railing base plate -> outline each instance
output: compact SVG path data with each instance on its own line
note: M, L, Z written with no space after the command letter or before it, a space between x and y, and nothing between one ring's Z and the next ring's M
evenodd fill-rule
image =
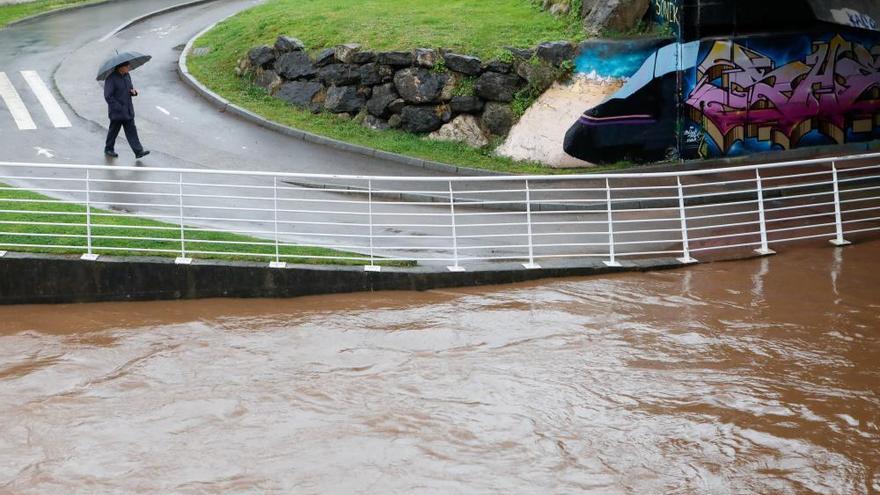
M534 263L525 263L521 265L526 269L530 270L534 270L541 269L541 265Z
M829 241L832 245L839 247L851 245L852 243L849 241L843 240L833 239Z
M463 267L459 266L447 266L447 270L450 272L464 272L467 270Z
M774 255L778 253L770 249L757 249L753 251L758 255L765 256Z
M84 254L81 256L81 260L88 261L97 261L99 257L99 255L95 254Z
M275 269L283 269L287 267L287 263L285 262L270 262L269 267Z
M615 262L609 261L603 261L603 264L607 266L607 267L616 268L621 268L622 266L619 262L613 261Z
M192 258L179 257L175 259L175 264L180 265L188 265L192 264Z
M367 272L375 272L373 273L381 272L382 266L368 265L363 268Z
M7 251L0 251L0 257L4 257L7 253Z
M686 265L691 264L695 264L699 263L699 261L693 258L689 257L683 257L681 258L677 258L677 261L681 263Z

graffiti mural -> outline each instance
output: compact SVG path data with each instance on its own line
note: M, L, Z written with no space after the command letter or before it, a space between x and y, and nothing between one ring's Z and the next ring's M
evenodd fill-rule
M693 78L692 89L683 103L693 123L685 128L684 146L694 146L694 124L702 128L703 136L696 151L702 157L791 148L821 144L839 144L877 139L880 125L880 43L873 44L850 40L839 34L810 42L802 58L782 62L766 53L792 50L793 46L769 42L759 43L738 42L730 40L705 42ZM755 49L756 45L768 45L768 52Z
M618 92L601 104L587 110L566 134L565 149L568 154L593 163L605 163L619 160L650 161L677 156L685 159L743 155L756 152L880 141L880 36L872 31L842 29L829 34L758 35L667 44L649 55Z

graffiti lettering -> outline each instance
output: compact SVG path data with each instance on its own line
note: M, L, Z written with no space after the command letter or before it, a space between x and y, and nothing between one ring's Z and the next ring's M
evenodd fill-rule
M812 53L802 61L794 61L778 68L771 58L732 41L716 41L697 69L697 84L685 102L694 121L702 125L706 133L726 155L735 143L751 138L772 143L786 149L795 148L806 134L817 131L835 143L846 143L848 133L870 133L880 125L880 45L869 48L837 36L829 41L814 42Z
M684 139L687 144L691 144L700 143L702 136L702 134L699 128L695 127L690 127L684 131Z
M831 11L834 18L838 23L845 24L855 27L865 29L876 30L880 29L876 20L870 16L848 8L833 10Z
M679 6L677 0L655 0L655 11L658 18L670 23L677 24L679 19Z

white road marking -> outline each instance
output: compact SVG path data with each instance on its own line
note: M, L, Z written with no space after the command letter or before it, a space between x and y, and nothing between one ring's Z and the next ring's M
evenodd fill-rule
M168 116L170 116L170 112L164 108L160 106L156 106L155 108L159 110L161 112Z
M51 151L53 150L39 147L34 147L34 149L37 153L38 156L44 156L51 159L55 156Z
M34 130L37 128L23 101L5 72L0 72L0 97L5 103L17 125L20 130Z
M32 91L39 101L55 128L69 128L73 126L45 83L35 71L20 71L23 77L30 87Z

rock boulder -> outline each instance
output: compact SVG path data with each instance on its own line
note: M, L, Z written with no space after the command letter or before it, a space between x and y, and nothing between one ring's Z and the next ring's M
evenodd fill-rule
M377 55L376 61L381 64L397 67L403 67L412 65L414 61L413 53L400 51L391 51L389 52L379 52Z
M255 67L272 68L270 66L275 60L275 53L272 47L266 45L259 46L252 49L248 52L248 56L251 66L257 68Z
M485 71L495 72L503 74L507 74L511 73L513 69L511 64L509 63L495 60L488 63L485 67Z
M573 60L575 48L572 43L564 41L559 42L555 42L543 43L539 45L536 50L536 57L542 61L559 68L565 61Z
M274 46L276 52L280 53L284 53L294 51L302 51L306 48L302 41L296 38L283 35L278 37Z
M420 134L429 133L439 129L443 124L435 106L414 106L410 105L403 108L401 115L401 128L407 132Z
M437 64L438 58L436 50L425 48L416 48L413 53L416 65L427 68L432 68Z
M275 69L281 76L289 80L303 79L313 77L318 71L307 53L302 51L293 51L282 54L275 63Z
M484 103L481 99L475 96L454 96L449 105L452 112L455 113L478 113L483 109Z
M340 86L342 87L333 86L328 89L324 107L329 111L333 113L348 113L350 114L359 112L366 102L365 98L358 90L357 86Z
M376 60L376 53L369 51L360 51L353 54L351 58L352 62L350 63L359 64L365 64L373 62Z
M335 57L340 63L347 64L353 63L353 59L355 54L361 50L361 45L354 43L340 45L335 48Z
M366 63L359 68L360 80L362 84L373 86L388 82L392 80L394 75L394 70L391 66L374 63Z
M325 87L319 83L312 81L294 81L283 84L277 92L276 97L290 104L303 108L308 108L312 109L324 99L325 93Z
M271 94L273 94L283 82L276 72L272 70L261 70L258 73L254 81L255 84L266 89Z
M444 58L447 68L453 71L463 73L463 74L475 76L480 74L482 70L482 63L480 59L475 57L451 53L445 53Z
M606 0L599 2L585 2L584 6L585 10L588 3L593 3L584 20L584 27L588 34L596 36L608 31L622 32L632 29L646 14L650 5L650 0Z
M335 55L337 49L333 48L329 48L321 51L317 54L315 62L316 66L321 67L337 62Z
M512 74L503 74L492 72L487 72L478 78L475 84L475 90L477 95L486 100L502 102L511 102L516 92L524 86L524 82L519 76Z
M446 82L446 76L441 74L435 73L423 68L407 68L397 72L394 77L394 83L397 90L401 97L409 103L421 104L428 103L434 103L439 100L442 90Z
M373 90L372 96L367 103L367 109L370 114L377 117L384 118L389 117L392 112L388 108L391 103L398 99L398 95L393 84L389 83L381 86L376 86Z
M360 83L360 67L352 64L331 64L321 68L317 72L318 79L326 85L344 86L356 84Z
M427 137L434 140L460 142L475 148L483 147L489 144L489 140L480 126L479 120L475 117L471 115L460 115L447 124L443 125L438 131L432 133Z
M493 135L500 136L506 136L510 131L514 123L514 115L509 105L494 102L490 102L485 105L485 109L481 118L481 123L483 128Z

